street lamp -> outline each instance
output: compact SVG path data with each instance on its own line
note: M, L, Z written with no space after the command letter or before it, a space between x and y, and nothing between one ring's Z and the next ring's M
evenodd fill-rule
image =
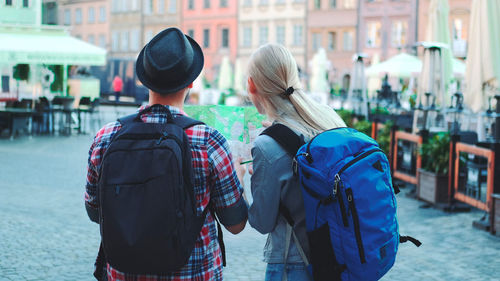
M484 126L483 130L485 134L486 142L492 143L496 143L500 142L500 94L496 94L494 98L496 99L496 111L493 111L491 105L492 97L490 97L488 101L489 105L487 110L483 114L482 112L481 116Z

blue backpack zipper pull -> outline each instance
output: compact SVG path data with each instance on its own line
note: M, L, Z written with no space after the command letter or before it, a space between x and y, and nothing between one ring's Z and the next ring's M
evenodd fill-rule
M158 140L156 144L159 145L160 145L160 144L163 140L167 139L168 135L168 134L167 132L163 132L162 135Z

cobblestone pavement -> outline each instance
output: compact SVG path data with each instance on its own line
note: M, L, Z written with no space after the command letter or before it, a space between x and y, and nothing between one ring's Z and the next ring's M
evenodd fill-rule
M91 134L67 137L21 136L12 141L0 138L0 281L7 280L93 280L92 272L99 241L98 226L88 220L83 203L83 196L87 155L92 138ZM479 219L484 214L478 210L467 213L450 214L431 208L420 208L422 203L402 195L398 195L400 229L402 234L412 235L424 243L419 249L409 243L401 245L396 264L382 280L500 280L500 238L472 227L472 221ZM266 238L248 226L240 235L225 234L228 264L224 271L225 280L264 280L265 265L262 261L262 250ZM114 118L114 112L108 118Z

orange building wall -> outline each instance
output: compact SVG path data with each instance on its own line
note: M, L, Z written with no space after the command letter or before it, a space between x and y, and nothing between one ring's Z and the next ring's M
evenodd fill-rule
M204 0L194 0L194 9L190 11L187 1L183 1L182 7L183 11L182 30L187 34L190 29L194 30L194 38L202 48L204 53L205 61L204 73L209 82L217 78L219 66L224 56L228 56L233 66L237 55L238 34L237 21L237 1L227 0L227 7L220 7L220 1L210 1L210 8L204 8ZM222 48L222 28L229 28L229 48ZM203 29L210 29L209 47L205 48L203 45Z

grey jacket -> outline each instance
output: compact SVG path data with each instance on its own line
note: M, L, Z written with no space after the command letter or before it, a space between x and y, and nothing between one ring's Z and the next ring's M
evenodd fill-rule
M294 231L297 236L308 259L310 258L308 241L306 236L305 213L301 191L297 177L293 176L292 167L292 157L273 139L266 135L261 135L256 138L252 152L254 173L251 178L251 187L253 199L253 203L250 207L248 219L251 226L261 233L265 234L269 233L264 250L264 261L268 263L284 263L286 221L279 213L279 205L280 201L288 208L295 223ZM288 256L287 263L300 263L302 260L292 238Z

